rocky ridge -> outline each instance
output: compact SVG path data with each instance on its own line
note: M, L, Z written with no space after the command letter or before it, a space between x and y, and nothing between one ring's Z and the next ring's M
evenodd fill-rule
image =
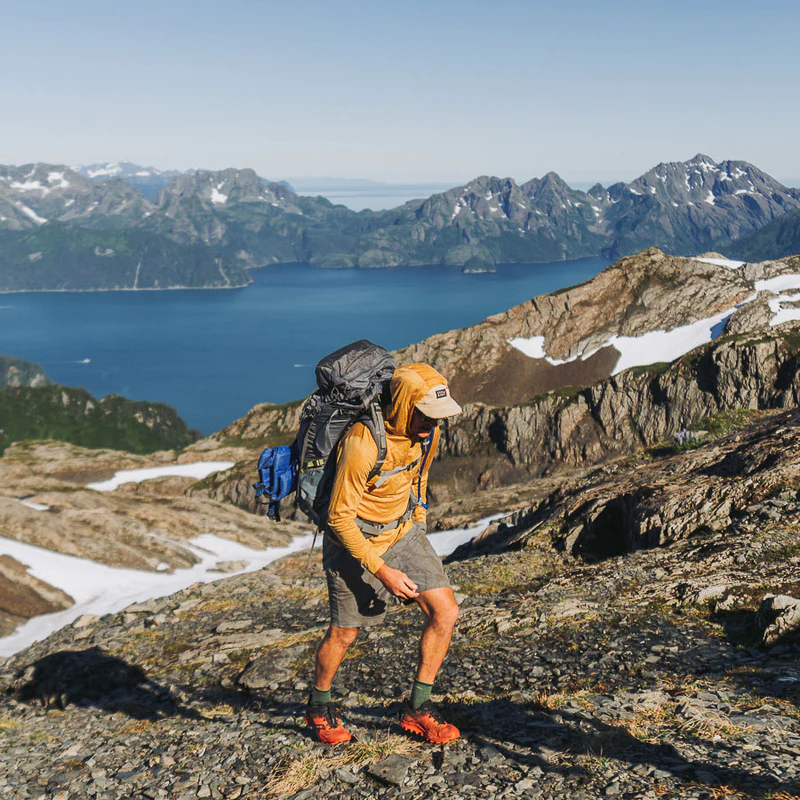
M468 328L441 333L397 351L401 363L420 361L432 364L445 375L452 375L453 392L465 401L495 404L524 403L545 392L567 386L587 386L612 374L620 356L613 342L620 337L636 337L654 331L667 331L710 317L750 300L756 291L756 283L783 274L800 274L800 256L731 268L719 264L668 255L653 247L618 261L582 285L539 296ZM526 355L510 341L543 336L540 357Z
M408 689L421 617L414 607L394 606L385 626L364 634L342 669L334 687L358 742L328 749L308 739L301 717L314 648L328 619L318 558L309 574L302 554L259 572L196 587L99 619L81 619L0 666L0 703L0 788L8 798L53 797L295 797L588 798L792 798L800 794L800 672L796 669L800 645L792 630L765 647L758 611L766 594L798 597L800 502L797 489L798 411L768 414L688 451L652 451L584 476L590 500L581 508L578 481L566 482L550 502L538 503L488 530L471 552L463 552L447 566L459 594L462 615L436 691L465 735L448 746L426 746L403 736L395 720L396 700ZM652 516L660 497L679 496L691 484L707 505L663 503L663 525L685 521L680 533L617 549L567 547L561 531L597 523L598 503L625 495L631 520ZM741 496L722 516L717 511L735 461L731 493Z

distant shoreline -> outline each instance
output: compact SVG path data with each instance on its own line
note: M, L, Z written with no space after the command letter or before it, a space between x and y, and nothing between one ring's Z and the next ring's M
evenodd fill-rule
M84 293L107 292L152 292L191 290L225 290L245 288L253 283L252 279L246 283L224 286L180 286L158 287L124 287L102 288L72 289L0 289L0 295L5 295L29 293Z
M440 268L444 267L458 270L460 274L492 274L497 272L497 268L508 266L527 266L536 267L557 264L561 265L593 259L609 260L600 255L593 255L555 261L533 262L505 262L492 264L490 270L464 271L464 264L402 264L377 267L366 267L353 265L339 266L332 266L303 262L277 262L245 267L247 272L274 267L299 266L328 271L355 270L370 272L384 270ZM0 296L16 294L120 292L152 292L206 290L213 291L245 288L255 282L251 279L245 283L222 286L180 286L158 287L124 287L73 289L0 289Z

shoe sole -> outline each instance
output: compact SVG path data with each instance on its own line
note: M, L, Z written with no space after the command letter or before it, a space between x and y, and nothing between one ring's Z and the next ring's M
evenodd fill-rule
M450 736L441 736L437 737L430 734L421 726L414 722L409 720L401 720L401 728L406 732L417 735L422 736L425 741L436 744L443 744L460 738L460 732Z

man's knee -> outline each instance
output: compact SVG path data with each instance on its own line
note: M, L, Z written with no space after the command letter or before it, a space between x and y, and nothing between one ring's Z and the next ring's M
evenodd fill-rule
M348 647L354 642L358 635L359 628L344 628L330 625L326 638L333 644L339 647Z
M454 627L459 615L459 607L452 590L448 588L439 590L431 590L431 594L425 598L426 602L423 604L423 609L428 615L433 623L439 625L452 628ZM422 595L428 595L427 592Z

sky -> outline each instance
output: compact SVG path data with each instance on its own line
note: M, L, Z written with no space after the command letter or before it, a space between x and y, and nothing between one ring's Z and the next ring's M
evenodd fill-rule
M308 176L360 178L391 182L463 182L482 174L526 180L553 170L569 181L629 181L662 161L685 161L700 151L718 159L748 160L780 180L800 179L800 59L795 55L800 6L795 0L669 0L559 0L406 0L402 4L369 0L225 0L69 0L0 0L0 27L4 31L0 83L0 164L42 161L71 164L126 160L163 169L250 167L271 180Z

